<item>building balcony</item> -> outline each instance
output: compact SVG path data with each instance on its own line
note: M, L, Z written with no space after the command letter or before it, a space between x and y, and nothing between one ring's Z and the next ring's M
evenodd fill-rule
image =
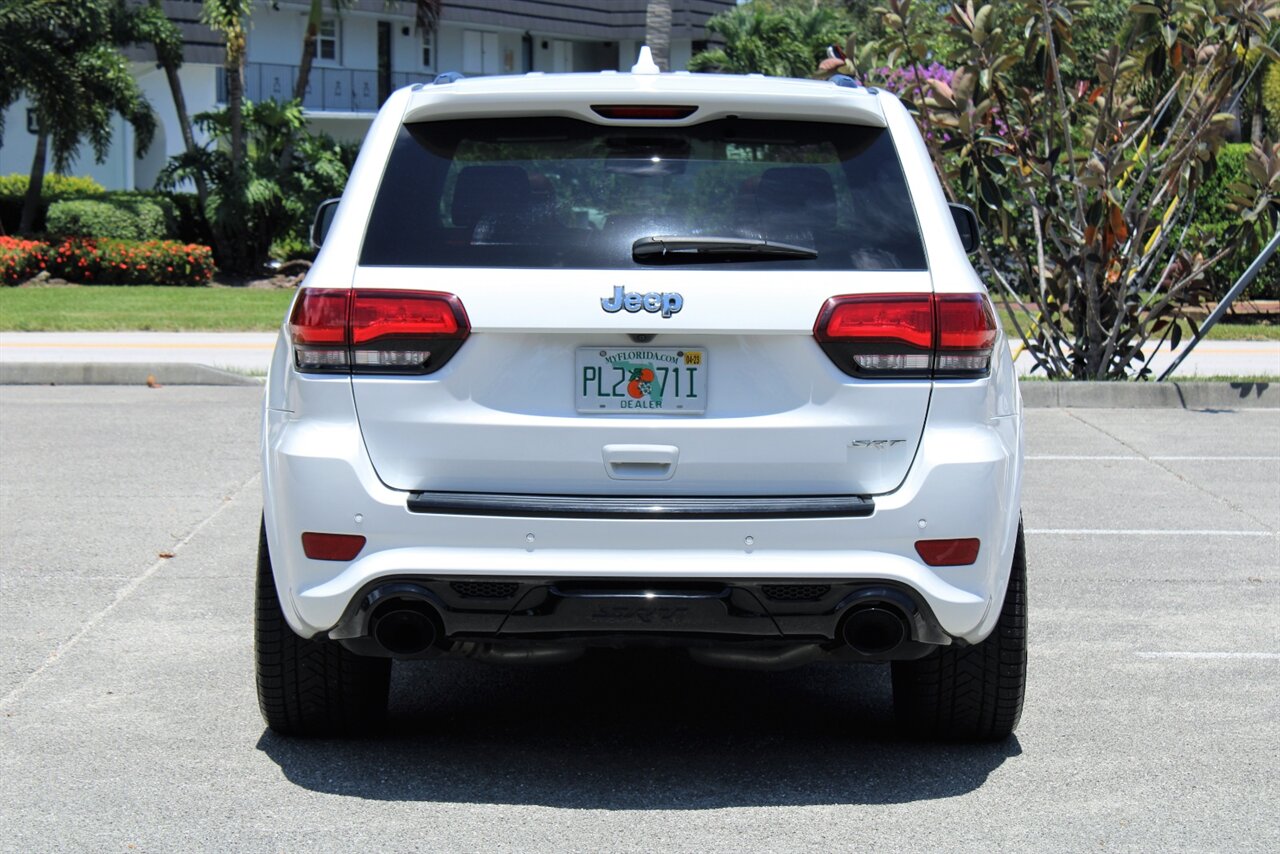
M312 66L302 107L310 113L330 113L373 114L392 91L414 83L430 83L436 76L429 72L405 72L326 67L317 64ZM299 70L297 65L268 63L246 63L244 97L252 101L291 100ZM227 98L225 69L219 67L217 77L217 100L220 105L225 105Z

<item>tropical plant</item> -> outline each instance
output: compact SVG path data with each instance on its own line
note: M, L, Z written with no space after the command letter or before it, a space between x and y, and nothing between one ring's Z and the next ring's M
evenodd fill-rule
M211 189L205 215L216 238L215 249L220 269L234 275L252 275L262 268L275 241L292 233L297 234L320 200L341 193L354 153L326 138L308 136L302 108L298 102L243 102L242 121L245 136L244 157L234 164L227 140L232 128L228 109L197 115L195 121L210 141L194 153L183 153L173 158L160 175L160 185L171 188L201 173ZM293 152L289 164L280 162L287 146Z
M773 76L808 77L830 44L843 43L849 30L849 19L842 9L805 2L768 3L755 0L714 16L707 23L708 30L716 33L725 43L724 47L701 52L689 61L689 70L739 74L760 73Z
M130 70L129 63L116 47L128 13L123 0L10 0L0 5L0 114L20 96L25 95L34 111L37 125L37 142L19 230L30 231L39 201L47 161L51 152L56 171L66 172L75 159L82 141L88 141L98 162L104 161L112 140L114 115L122 115L134 128L137 154L145 153L154 132L155 119Z
M1053 378L1110 379L1147 376L1155 344L1179 344L1185 309L1205 296L1206 270L1273 232L1280 217L1280 145L1256 144L1246 161L1247 180L1232 187L1238 223L1208 252L1189 241L1197 189L1213 172L1216 155L1235 119L1224 111L1246 80L1245 54L1252 48L1272 57L1269 45L1280 8L1276 0L1220 0L1212 7L1176 0L1133 4L1121 39L1092 58L1074 57L1079 76L1066 76L1063 59L1071 56L1075 4L1056 0L1009 0L997 20L994 5L953 4L949 19L962 47L952 83L930 80L904 95L918 117L950 194L975 203L984 228L981 259L1007 297L1010 316L1041 371ZM915 34L921 17L935 14L934 7L905 0L887 0L880 11L892 38L891 60L920 61ZM1016 263L1017 276L1002 274L996 257Z

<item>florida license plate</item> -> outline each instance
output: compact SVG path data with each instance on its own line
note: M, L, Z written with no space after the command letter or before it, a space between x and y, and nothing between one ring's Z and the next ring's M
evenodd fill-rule
M576 351L575 395L577 412L585 413L680 414L704 414L707 396L707 352L699 348L581 348Z

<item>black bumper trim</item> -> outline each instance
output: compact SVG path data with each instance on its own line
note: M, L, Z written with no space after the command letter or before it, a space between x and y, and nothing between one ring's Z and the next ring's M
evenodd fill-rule
M588 496L446 492L411 492L407 505L410 512L462 515L615 519L639 518L648 519L761 519L796 517L868 517L874 513L874 502L869 497L848 495L790 496L665 497L659 496Z
M818 599L799 601L769 600L762 588L776 584L813 583L813 579L698 579L570 578L550 576L422 576L404 575L371 580L358 592L328 636L362 655L384 655L368 637L370 615L376 604L390 597L427 602L442 619L444 645L471 642L553 644L564 642L622 645L652 641L672 645L713 645L753 642L792 645L816 642L831 650L840 648L838 626L850 608L879 603L895 606L906 616L911 629L910 644L877 660L917 657L935 646L953 643L919 592L899 582L877 579L821 579L826 592ZM501 600L466 598L452 586L459 581L514 582L518 592ZM868 660L866 656L848 653L857 660Z

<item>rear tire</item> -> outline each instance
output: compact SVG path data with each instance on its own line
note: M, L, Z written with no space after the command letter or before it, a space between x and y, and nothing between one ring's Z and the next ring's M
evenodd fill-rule
M256 685L261 715L269 728L282 736L334 736L360 733L386 715L391 660L357 656L333 640L300 638L286 622L277 593L264 528L260 530L257 572L255 635Z
M961 741L998 741L1012 734L1019 723L1024 699L1027 659L1026 563L1023 531L1020 523L1007 591L996 627L986 640L967 646L946 646L920 660L892 662L892 677L895 713L900 724L912 733L928 737Z

